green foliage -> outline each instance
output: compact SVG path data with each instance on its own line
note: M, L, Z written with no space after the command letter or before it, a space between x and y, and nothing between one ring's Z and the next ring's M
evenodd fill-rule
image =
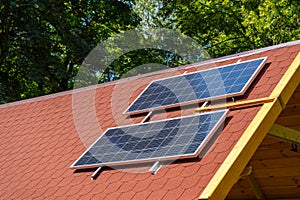
M298 0L206 0L162 0L158 1L148 0L0 0L0 103L4 103L62 91L72 89L76 75L82 63L88 54L95 46L111 37L137 27L141 29L148 29L152 27L162 27L181 32L194 39L207 50L210 56L217 57L290 41L300 39L300 5ZM105 71L94 73L103 75L97 78L100 83L140 73L135 67L140 66L143 72L161 69L161 65L151 65L147 63L158 63L169 67L173 67L190 62L173 52L158 47L143 48L125 53L113 61ZM119 47L110 47L108 54L123 53ZM92 73L86 70L86 79L81 82L87 82ZM135 38L138 42L143 43L143 38ZM173 41L167 41L170 45Z
M181 31L197 40L201 44L205 46L210 55L214 57L236 53L248 50L277 44L293 40L300 39L300 27L296 20L300 18L300 6L299 1L295 0L285 1L287 0L244 0L240 1L230 0L211 0L207 1L197 0L189 1L177 1L176 22Z
M0 5L0 39L1 43L0 50L0 103L8 102L61 91L72 89L74 76L75 76L83 60L90 51L100 42L117 33L121 30L127 30L138 24L138 17L131 11L130 7L116 0L71 0L67 1L55 0L1 0Z

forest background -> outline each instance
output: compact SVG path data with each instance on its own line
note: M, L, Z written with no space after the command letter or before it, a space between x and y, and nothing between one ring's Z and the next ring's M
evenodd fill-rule
M218 57L232 54L300 39L300 5L298 0L163 0L28 0L0 0L0 104L73 89L75 78L84 60L91 50L104 41L121 33L138 28L164 28L181 33L193 39L206 50L211 57ZM134 67L149 63L158 63L170 67L175 67L189 62L176 53L163 50L159 48L141 49L129 52L114 60L98 77L99 83L110 81L121 78ZM150 71L154 69L144 68Z

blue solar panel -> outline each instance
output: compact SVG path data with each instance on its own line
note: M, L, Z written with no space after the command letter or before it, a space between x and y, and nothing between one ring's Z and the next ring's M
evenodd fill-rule
M145 162L177 159L181 157L197 157L201 151L212 136L215 131L220 127L226 116L227 110L220 110L222 111L217 111L190 116L146 123L134 125L112 128L109 129L97 139L95 143L75 161L71 168L82 168L119 165L126 164L131 164L141 162Z
M124 113L132 113L151 110L163 107L169 107L174 105L185 104L190 102L210 100L224 97L230 97L243 94L249 86L261 69L266 58L261 58L257 59L233 64L229 65L182 75L153 81L148 86L128 108Z

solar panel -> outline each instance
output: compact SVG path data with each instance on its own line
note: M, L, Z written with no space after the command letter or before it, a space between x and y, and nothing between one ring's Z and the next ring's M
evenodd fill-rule
M206 70L196 72L152 81L137 98L127 109L124 113L135 113L159 108L166 107L198 101L203 101L221 98L225 96L230 97L244 94L244 93L261 69L266 58L261 58L237 63Z
M110 166L154 161L169 160L180 158L194 157L198 156L215 131L219 128L226 116L227 110L218 111L189 116L158 121L119 127L110 128L97 139L73 164L70 168L85 168L105 166Z

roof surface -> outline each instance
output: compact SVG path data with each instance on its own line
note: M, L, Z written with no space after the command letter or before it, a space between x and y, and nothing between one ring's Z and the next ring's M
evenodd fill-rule
M272 92L300 50L300 41L297 42L245 53L181 67L129 78L113 82L71 91L4 105L0 106L0 196L4 199L31 199L35 198L90 199L197 199L204 190L214 175L262 106L256 106L230 110L223 128L215 142L201 159L178 160L169 165L165 165L153 176L149 171L147 166L117 169L105 169L95 181L90 178L94 170L76 170L70 169L70 165L108 128L127 124L140 123L146 115L131 116L122 114L126 108L151 81L156 79L213 67L267 56L266 64L264 68L244 95L235 99L237 101L268 97ZM168 109L153 116L151 120L155 120L180 116L191 115L198 105L191 106L178 109Z

